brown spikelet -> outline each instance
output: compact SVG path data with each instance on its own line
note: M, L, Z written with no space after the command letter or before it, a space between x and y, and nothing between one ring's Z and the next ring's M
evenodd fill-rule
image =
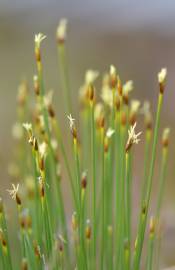
M91 238L91 227L88 225L85 229L85 233L86 239L90 240Z
M109 141L107 137L105 137L104 144L104 152L107 153L109 148Z
M21 206L22 203L20 198L18 194L16 194L16 202L18 206Z
M88 89L88 95L90 102L93 102L94 100L94 88L92 84L89 84Z
M26 258L23 258L21 264L21 270L28 270L28 263Z
M51 104L48 106L48 112L50 117L53 118L55 117L55 112Z

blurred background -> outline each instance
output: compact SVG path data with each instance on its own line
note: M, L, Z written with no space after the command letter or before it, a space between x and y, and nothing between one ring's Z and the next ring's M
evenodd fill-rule
M89 68L96 69L102 72L109 70L109 64L115 64L123 82L133 78L135 87L134 96L142 100L148 99L155 105L157 94L157 73L164 65L168 70L168 77L162 121L162 126L172 126L171 141L173 143L174 133L175 69L175 1L171 0L140 1L136 0L105 0L88 1L76 0L72 1L64 0L17 0L13 1L7 0L0 0L0 121L1 125L0 132L0 172L1 182L5 188L9 186L7 170L12 151L13 141L11 137L11 127L16 118L16 96L18 84L22 78L27 78L32 89L32 78L36 71L34 55L34 34L40 32L47 34L47 39L43 44L44 74L47 88L54 88L57 98L57 106L60 107L58 68L55 35L57 25L61 17L65 17L69 20L67 46L69 58L70 79L74 102L76 101L78 90L84 79L84 73ZM171 144L171 156L169 168L170 176L167 181L167 190L165 198L164 220L166 224L163 258L164 264L169 265L175 264L174 252L175 246L174 242L175 228L174 216L175 190L174 180L175 172L174 167L175 147ZM4 193L1 188L0 193Z

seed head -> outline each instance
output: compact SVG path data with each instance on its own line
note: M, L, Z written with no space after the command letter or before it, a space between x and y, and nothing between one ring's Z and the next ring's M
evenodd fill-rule
M45 158L45 157L47 153L47 146L46 142L44 142L40 144L39 147L39 151L41 158Z
M129 93L133 90L133 81L131 80L127 81L123 86L123 94L126 98L127 97Z
M87 171L85 171L82 173L81 180L81 186L84 190L86 188L87 184Z
M138 100L132 100L131 102L131 106L129 118L129 121L131 125L134 125L135 121L136 123L136 118L140 105L140 101Z
M109 127L106 133L106 136L109 138L113 137L112 136L115 132L115 130Z
M167 76L167 69L166 68L162 68L160 72L158 74L158 80L159 84L164 84Z
M112 64L110 67L110 73L109 71L110 75L110 86L111 88L115 88L117 84L117 80L118 80L117 78L117 74L116 69Z
M169 143L170 128L166 128L163 130L162 141L162 145L165 147L167 147Z
M141 104L139 100L132 100L131 103L131 113L137 114L136 113L138 112L140 105Z
M91 224L89 219L88 218L86 222L85 235L87 240L90 240L91 238Z
M99 75L99 72L95 70L87 70L85 74L85 81L86 85L93 84Z
M166 68L162 68L160 72L158 74L158 79L159 85L160 93L163 94L165 86L166 79L167 75L167 69Z
M40 91L39 89L39 85L38 76L36 75L34 75L33 78L34 90L36 95L38 96Z
M53 96L53 90L52 89L49 91L48 92L44 97L44 103L46 107L46 108L50 106L52 104Z
M28 262L26 258L23 258L21 264L21 270L28 270Z
M59 43L63 43L66 39L67 35L67 24L68 22L66 18L62 18L59 23L58 28L57 26L57 30L56 37L57 35L57 40Z
M140 113L144 115L146 128L149 129L153 128L152 127L152 117L151 110L150 106L151 107L149 102L147 101L145 101L141 109L140 108Z
M112 107L113 103L113 97L112 92L108 85L106 85L102 87L102 90L101 97L104 103L111 107Z

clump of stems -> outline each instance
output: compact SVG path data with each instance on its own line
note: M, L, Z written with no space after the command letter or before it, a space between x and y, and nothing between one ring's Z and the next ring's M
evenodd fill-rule
M73 114L66 52L67 22L64 18L59 24L56 36L59 63L64 101L65 128L70 131L71 154L67 149L67 140L62 132L55 109L52 92L45 89L41 45L46 36L40 33L35 36L35 55L37 71L33 78L34 100L31 107L29 102L30 98L26 83L21 84L18 95L17 122L13 129L14 138L18 141L15 158L15 166L11 168L10 172L16 184L12 183L12 189L7 190L17 206L17 227L19 239L19 249L12 252L9 230L12 226L7 224L2 199L0 199L0 269L41 269L76 269L80 270L105 269L137 270L141 269L152 270L158 259L159 233L161 221L161 209L165 184L169 141L169 128L164 129L162 137L162 145L161 164L159 168L159 179L157 183L156 209L152 218L149 213L156 160L156 154L159 143L158 137L159 133L162 107L165 89L166 75L166 69L162 69L158 76L158 101L155 122L152 116L149 103L145 102L142 110L140 101L130 99L130 92L134 89L132 80L123 83L115 67L111 65L110 70L103 76L101 94L99 94L95 86L95 81L100 74L94 70L88 70L85 75L85 81L80 90L80 119L73 119ZM135 188L133 165L135 157L135 151L141 139L145 145L144 156L139 158L139 167L143 169L143 178L138 196L141 197L136 236L132 230L132 218L134 214L132 203L132 193ZM136 131L141 121L145 127L145 132ZM66 209L67 201L71 203L72 214ZM150 220L148 239L145 237L148 220ZM66 194L62 192L64 188L71 190ZM145 118L138 118L140 111ZM147 247L145 254L143 250L144 243ZM134 248L132 243L136 238Z

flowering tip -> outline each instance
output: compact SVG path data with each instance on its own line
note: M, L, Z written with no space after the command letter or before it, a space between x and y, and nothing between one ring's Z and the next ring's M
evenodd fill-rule
M115 132L115 130L109 127L106 133L106 136L109 138L113 137L112 136Z
M160 72L158 74L158 81L160 84L164 84L167 76L167 69L166 68L162 68Z
M69 121L69 125L71 130L73 129L75 120L72 116L71 114L69 115L67 115L67 117Z
M143 132L140 132L136 134L135 131L136 125L136 121L135 124L133 126L132 125L128 131L128 140L126 146L126 151L127 153L133 144L139 144L137 143L141 140L138 138L142 133Z
M19 190L19 183L15 186L16 185L12 183L12 189L7 189L8 194L9 193L13 200L16 200L16 197Z
M110 107L112 107L113 103L113 97L112 92L108 85L104 85L106 86L103 86L102 90L101 97L104 103Z
M89 219L86 220L86 224L85 233L86 239L90 240L91 236L91 223Z
M90 70L92 69L88 70L87 70L85 74L85 82L87 85L92 84L93 84L95 80L96 80L99 75L99 72L95 70Z
M167 147L169 143L170 128L166 128L163 130L162 139L162 143L164 147Z
M150 106L151 108L150 103L150 102L146 100L147 101L144 101L143 105L140 109L140 113L144 115L147 115L150 111Z
M39 83L38 76L36 75L35 76L34 74L33 79L34 88L36 95L39 95Z
M44 97L44 103L46 107L50 106L52 104L53 96L53 90L52 89L48 91L48 92Z
M110 74L111 76L115 76L116 74L116 69L114 65L110 65Z
M168 138L170 133L170 128L165 128L163 132L163 136L164 138Z
M109 77L109 83L111 88L114 89L117 85L118 78L117 74L116 69L113 65L110 66Z
M104 107L102 103L98 102L95 106L94 111L94 116L95 120L98 120L100 117L104 115Z
M62 18L59 23L57 29L57 34L56 32L57 40L60 42L64 42L67 36L67 26L68 22L66 18Z
M131 112L133 113L137 113L139 109L140 105L141 104L139 100L132 100L131 103Z
M40 155L42 158L46 156L47 152L47 146L46 142L44 142L40 144L39 147L39 151Z
M37 48L38 47L39 48L41 43L46 37L44 34L40 33L36 34L35 33L35 37L34 40Z
M127 81L123 86L123 94L124 96L128 96L128 95L133 89L133 81L131 80Z
M30 123L26 123L28 122L22 124L23 128L28 132L31 132L32 130L32 124Z

